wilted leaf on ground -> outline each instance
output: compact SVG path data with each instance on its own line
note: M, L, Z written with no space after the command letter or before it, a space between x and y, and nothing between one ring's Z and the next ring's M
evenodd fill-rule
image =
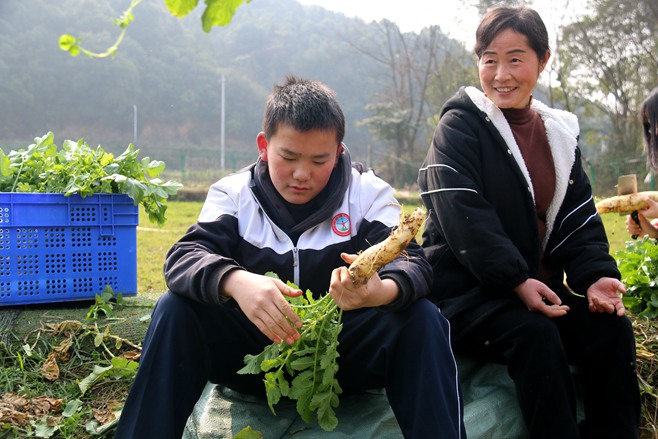
M8 425L18 427L23 427L31 421L47 418L48 420L43 422L52 424L58 417L53 418L53 415L61 413L62 399L53 398L45 396L36 397L31 399L25 397L14 393L5 393L0 400L0 425Z
M119 356L128 360L134 361L138 362L141 357L141 351L136 350L132 350L130 351L126 351L124 352L120 355Z
M82 322L75 320L67 320L62 322L54 323L45 323L45 326L51 329L56 334L63 334L76 333L80 331L83 326Z
M95 419L102 425L110 423L116 420L117 414L116 408L122 406L122 402L116 401L110 401L106 403L103 403L100 407L92 409L94 419Z
M57 363L58 354L54 351L49 354L47 358L41 367L40 371L44 378L52 382L58 379L60 372L59 367Z

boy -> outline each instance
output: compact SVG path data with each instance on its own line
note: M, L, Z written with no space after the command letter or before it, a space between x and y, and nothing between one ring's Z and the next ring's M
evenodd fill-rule
M198 221L169 251L165 264L165 277L170 290L158 300L144 343L139 371L127 400L116 433L116 438L181 438L186 421L208 380L244 393L264 395L262 376L237 374L246 354L259 354L270 342L291 344L298 340L301 322L283 296L297 296L307 289L318 295L328 291L343 310L338 379L344 395L383 386L405 438L455 438L464 437L456 367L450 345L448 324L435 306L425 298L430 289L431 269L420 247L413 241L406 254L383 268L364 286L355 288L345 266L359 252L386 238L399 219L400 209L388 184L352 162L343 142L345 119L333 91L321 83L289 77L283 85L276 86L265 107L264 130L257 137L259 160L245 170L222 179L211 187ZM283 281L264 276L266 272L275 272L281 279L293 281L301 290L290 289Z

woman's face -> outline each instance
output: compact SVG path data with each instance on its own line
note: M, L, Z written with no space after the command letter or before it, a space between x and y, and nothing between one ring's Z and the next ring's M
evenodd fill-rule
M529 104L532 93L540 73L542 72L549 57L548 52L544 60L540 60L537 54L529 45L526 36L509 28L502 31L493 39L491 43L484 51L478 62L479 76L483 92L500 108L524 108Z

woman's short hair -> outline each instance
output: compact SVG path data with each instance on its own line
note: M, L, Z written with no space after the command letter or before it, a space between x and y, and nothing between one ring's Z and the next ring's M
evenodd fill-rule
M545 59L550 50L548 34L545 24L537 12L528 6L512 7L500 6L489 10L482 19L476 31L476 41L474 50L478 58L481 58L482 54L500 32L506 29L511 29L526 36L530 46L535 52L540 60Z

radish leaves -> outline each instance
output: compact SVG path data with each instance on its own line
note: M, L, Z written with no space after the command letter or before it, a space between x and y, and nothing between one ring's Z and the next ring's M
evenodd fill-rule
M237 372L241 374L258 374L265 371L264 381L269 408L275 413L274 407L283 396L297 401L296 406L297 411L305 422L312 423L316 420L323 430L332 431L338 423L334 410L339 404L338 396L342 390L335 376L338 370L338 336L342 328L341 319L343 314L329 294L316 300L308 289L305 294L298 297L286 297L296 311L303 323L299 340L292 345L283 342L270 344L259 355L246 355L244 359L245 366ZM297 288L294 284L288 282L289 286Z

